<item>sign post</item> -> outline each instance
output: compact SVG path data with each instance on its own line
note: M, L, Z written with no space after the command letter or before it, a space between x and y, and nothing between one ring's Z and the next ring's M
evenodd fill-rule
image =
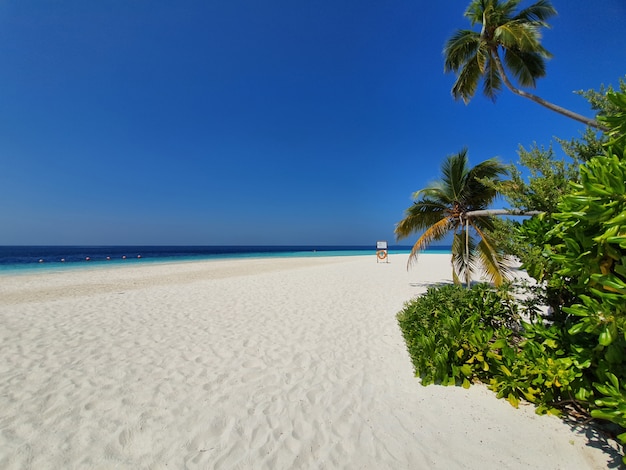
M377 241L376 244L376 253L377 263L380 262L384 262L388 263L388 246L387 241Z

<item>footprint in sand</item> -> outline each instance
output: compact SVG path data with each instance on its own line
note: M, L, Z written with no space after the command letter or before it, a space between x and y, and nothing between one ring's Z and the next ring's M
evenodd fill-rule
M120 445L124 448L129 444L132 439L133 435L132 431L130 429L126 428L119 434L119 438L118 438Z

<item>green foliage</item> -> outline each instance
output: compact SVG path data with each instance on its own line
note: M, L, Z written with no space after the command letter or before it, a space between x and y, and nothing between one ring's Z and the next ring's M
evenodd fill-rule
M568 141L556 138L559 143L566 154L572 159L575 164L587 162L593 157L600 156L605 154L605 147L609 137L603 133L598 133L590 128L587 128L580 138L575 138ZM604 116L614 116L620 113L620 107L615 104L608 96L609 93L614 93L614 89L610 84L607 88L602 84L598 90L579 91L576 93L587 99L590 104L592 109L598 112L598 120L605 125L608 123L602 121ZM626 93L626 80L620 77L618 89L621 93ZM573 181L577 181L576 177Z
M530 219L519 226L517 240L526 242L525 265L529 273L546 284L546 295L557 308L548 321L518 322L519 307L505 291L478 286L466 291L450 285L429 290L426 295L407 305L398 317L416 373L424 384L435 383L468 385L477 380L485 382L501 398L505 398L515 407L523 398L535 404L539 413L561 413L572 409L626 428L626 161L621 129L626 120L626 113L621 113L616 120L605 120L611 127L611 139L605 156L594 157L580 167L580 182L571 182L571 193L563 195L554 213ZM626 109L626 99L614 100ZM617 437L626 445L626 432Z
M549 323L540 322L525 326L524 339L520 344L521 351L507 369L511 374L504 380L500 377L491 378L491 386L501 396L520 394L539 405L539 411L547 410L553 404L573 403L578 411L589 412L592 418L607 420L626 428L626 112L626 93L609 92L601 98L595 95L592 105L601 111L598 119L608 130L605 136L597 137L588 130L583 141L566 143L563 148L577 161L583 161L577 177L570 177L569 191L544 203L557 206L542 217L535 217L518 226L513 244L528 273L544 285L547 300L554 310ZM617 437L626 444L626 432ZM526 200L517 196L517 204ZM544 192L541 197L549 196L550 192ZM530 184L521 190L530 190ZM528 395L529 390L537 393Z
M562 277L553 275L558 267L550 258L551 246L555 242L554 237L547 234L555 224L550 215L558 210L558 205L562 198L573 190L568 182L578 181L578 159L574 158L571 162L557 159L552 148L539 147L535 144L528 150L521 146L518 151L520 169L515 167L510 169L510 180L493 183L495 187L514 209L543 211L542 215L527 219L521 222L507 220L495 222L493 231L489 234L499 248L508 254L520 260L524 269L537 281L545 284L546 291L545 300L557 317L562 315L561 305L568 304L569 295L565 288ZM595 148L580 144L576 150L587 154L595 152Z
M518 257L529 274L539 282L534 296L526 297L527 312L522 312L524 303L514 299L509 288L496 290L481 284L467 291L455 286L432 287L425 295L406 305L397 317L416 371L424 385L435 383L469 386L474 381L483 381L498 395L516 407L523 398L535 404L539 413L570 413L609 421L626 430L626 89L619 92L610 91L601 100L595 95L592 105L601 111L598 119L608 131L599 137L588 131L582 141L561 144L573 159L573 165L555 161L552 150L534 147L531 151L520 150L521 161L530 169L530 181L523 180L521 172L513 170L510 182L497 183L481 182L504 194L515 208L545 211L540 215L519 223L510 221L492 222L488 239ZM552 305L551 315L542 318L533 313L537 303ZM616 437L626 445L626 431ZM524 313L526 321L519 321L520 313Z
M557 327L540 321L536 323L524 323L524 340L519 343L517 350L508 345L502 354L502 362L499 366L500 373L494 374L490 380L490 387L500 398L504 397L516 407L521 397L537 405L537 413L561 414L561 410L554 405L558 403L563 404L573 396L588 398L592 386L584 375L584 371L591 363L584 353L579 357L572 357L563 345L562 331Z
M607 133L610 139L606 146L615 150L618 155L623 156L626 150L626 93L607 92L606 97L609 102L617 109L611 113L603 114L597 118L609 129Z
M603 134L599 134L590 128L587 128L580 138L571 139L571 140L556 139L564 152L574 163L572 167L574 171L571 177L571 181L578 181L578 165L590 160L591 158L604 154L604 145L608 138Z
M522 223L507 221L496 223L490 236L504 252L518 258L528 273L539 282L544 284L546 291L545 299L554 312L554 320L561 322L569 316L562 310L573 302L573 295L566 285L569 280L556 272L561 267L560 262L552 258L554 246L559 244L551 230L556 223L551 214L560 210L558 206L561 200L577 188L569 183L579 183L580 175L580 164L607 153L605 147L608 137L587 129L582 138L568 142L559 140L563 150L572 161L557 160L551 147L547 149L535 145L529 150L519 147L519 163L523 170L515 168L510 170L511 180L496 183L495 187L515 209L528 210L542 210L544 215L527 220ZM610 123L603 116L618 116L623 112L616 104L619 100L607 98L604 93L590 90L582 94L590 101L593 108L600 112L599 120L610 127ZM626 82L620 79L620 89L626 90Z
M546 215L526 219L522 224L518 226L517 235L518 244L517 253L522 262L522 268L526 270L529 275L540 282L544 280L551 270L549 266L550 259L545 256L547 246L549 246L551 239L545 235L553 225L552 220Z
M457 285L446 285L428 289L427 293L407 304L397 317L413 363L416 375L420 377L423 385L435 383L447 385L462 385L467 388L472 381L486 377L485 373L490 369L490 359L498 356L500 348L507 342L502 340L512 335L512 327L517 324L519 313L513 300L503 289L497 290L486 284L478 284L469 289L465 289Z
M619 379L612 373L606 373L607 378L604 383L595 383L594 385L598 391L602 394L602 398L595 400L597 408L591 411L592 417L607 420L620 426L621 428L626 429L626 383L620 383ZM623 443L626 443L626 432L618 434L617 438ZM626 462L626 459L622 459Z
M621 110L609 101L606 95L613 92L626 93L626 77L620 77L617 90L614 89L612 85L607 86L601 85L598 90L591 89L586 91L581 90L576 93L584 97L591 105L592 109L603 115L613 115Z
M603 157L596 157L581 168L581 183L572 185L576 190L573 194L565 198L560 206L561 212L552 216L560 222L550 233L561 241L555 248L554 260L563 267L556 273L570 279L574 293L586 292L589 287L595 295L618 308L620 296L615 294L626 295L626 272L624 272L626 258L626 161L622 161L615 155ZM620 308L626 308L626 301Z
M528 315L510 293L510 287L495 289L485 284L478 284L467 290L455 285L446 285L429 289L426 294L405 305L397 318L416 372L424 385L435 383L468 387L475 381L485 382L501 398L505 398L516 408L521 400L525 399L538 405L538 412L559 413L552 404L574 396L590 397L591 383L583 373L590 364L590 359L583 350L578 357L568 357L560 329L540 321L536 323L523 323L520 319L521 314Z
M485 234L491 227L492 218L488 217L466 217L465 213L488 208L497 195L495 187L486 183L499 180L500 176L506 174L507 169L495 159L486 160L473 167L469 166L466 148L459 152L446 158L441 167L442 178L413 194L414 202L405 212L405 217L396 225L395 232L398 241L417 232L424 231L415 243L409 257L409 264L415 261L420 251L436 240L440 240L452 232L453 236L453 276L455 280L469 281L479 262L495 284L500 284L507 272L506 260L491 246Z
M494 100L501 89L503 81L508 86L509 79L504 74L504 67L524 87L534 87L537 79L545 76L545 61L552 56L541 44L541 28L549 26L545 21L557 13L548 0L541 0L518 12L514 11L519 2L502 2L498 0L472 0L466 10L465 15L472 26L481 25L480 30L457 30L444 46L444 72L456 72L457 78L451 91L455 99L463 99L466 104L474 96L482 79L482 92L488 97Z
M571 306L562 309L571 315L569 332L573 344L591 353L591 359L594 366L589 372L599 396L594 403L597 408L590 411L593 417L607 419L621 426L626 425L626 400L623 388L626 376L626 161L614 154L594 158L581 168L581 180L579 184L574 184L575 192L564 199L560 206L561 212L553 215L560 223L550 232L560 241L555 246L552 258L560 267L555 274L568 281L568 288L575 300ZM613 139L614 145L620 147L619 139Z
M546 149L535 144L529 151L522 146L518 149L519 164L526 169L529 177L525 178L521 170L514 166L509 171L511 176L510 180L499 182L496 188L507 200L512 207L523 210L534 210L551 213L557 210L557 206L562 197L569 192L568 181L576 181L578 176L578 164L574 163L568 163L564 160L557 160L552 147Z

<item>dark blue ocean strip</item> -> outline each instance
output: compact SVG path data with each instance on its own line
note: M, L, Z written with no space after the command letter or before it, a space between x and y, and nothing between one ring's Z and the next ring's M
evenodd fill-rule
M290 257L356 256L375 254L377 248L370 246L314 246L307 245L303 246L0 246L0 272L24 270L59 268L73 266L98 265L110 263L168 262L215 259ZM411 246L389 246L389 253L409 253ZM451 246L430 248L427 252L436 253L450 253Z

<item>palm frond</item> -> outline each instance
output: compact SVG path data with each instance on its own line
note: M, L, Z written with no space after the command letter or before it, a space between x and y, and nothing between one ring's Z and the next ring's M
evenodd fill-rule
M481 75L485 75L487 63L489 61L490 57L488 46L483 42L476 52L476 59L478 67L480 71Z
M464 12L464 16L468 18L472 26L482 23L483 16L483 12L488 9L490 4L493 3L493 0L472 0Z
M548 25L544 22L549 19L549 18L558 14L556 9L554 8L549 0L540 0L519 12L514 19L519 19L534 22L540 22L542 26L547 27Z
M485 67L485 72L483 76L483 94L493 101L495 101L498 93L502 90L502 81L499 73L491 57L489 57Z
M398 223L395 228L396 239L400 240L405 238L416 232L427 229L432 225L437 223L447 216L447 206L435 201L426 199L416 202L405 211L405 218Z
M467 199L467 210L477 210L480 208L485 208L492 203L497 195L497 191L493 187L485 185L481 180L499 181L499 176L508 174L508 170L506 166L500 163L497 158L493 158L484 161L475 166L469 171L467 181L467 194L469 195Z
M476 92L480 78L480 70L477 61L471 61L466 64L458 75L456 80L453 85L452 90L452 95L455 100L461 99L465 104L469 103Z
M500 4L500 9L503 13L503 15L510 17L517 8L517 7L521 2L521 0L508 0Z
M441 240L446 236L450 229L450 222L449 218L444 218L431 226L423 233L413 246L408 258L407 269L416 262L419 252L429 245L434 241Z
M520 20L509 22L496 28L494 32L494 38L498 44L507 49L513 49L525 52L538 53L542 55L547 54L546 57L551 57L550 53L540 45L542 36L538 25L531 23L525 23Z
M483 20L486 16L488 25L498 25L511 19L514 12L521 0L509 0L502 3L498 0L473 0L464 12L464 16L469 19L472 26L483 23Z
M443 163L441 168L443 176L442 180L443 186L448 193L450 200L455 202L460 201L463 195L468 173L468 167L467 148L463 148L460 152L448 156Z
M470 30L458 30L446 43L443 50L444 58L444 72L457 71L467 63L473 59L481 43L480 36L478 33Z
M497 286L501 285L510 275L510 266L506 259L501 256L494 244L492 244L488 237L483 233L477 225L472 224L474 228L479 235L481 240L477 247L477 255L483 268L484 272L493 283Z
M450 195L445 185L442 181L437 181L432 183L427 187L417 191L412 194L412 198L415 202L421 199L435 201L445 205L449 204L451 202Z
M509 22L513 17L515 11L521 0L509 0L502 3L496 1L492 11L489 12L488 19L488 23L493 27Z
M494 253L492 253L482 239L476 251L482 267L483 268L483 272L495 286L500 286L504 280L504 278Z
M478 216L470 218L471 222L481 238L484 238L484 232L489 232L494 230L494 218L490 216Z
M457 31L446 44L444 51L445 58L444 71L456 71L457 77L452 89L452 95L457 100L461 99L467 104L474 96L482 78L482 93L494 102L504 83L510 88L507 78L502 76L499 54L500 47L504 50L503 64L517 80L520 85L526 87L534 87L537 79L545 75L545 60L552 56L541 44L541 28L550 26L545 22L557 12L549 0L539 0L527 8L517 11L522 0L472 0L466 10L465 15L473 26L480 23L482 27L480 33L468 30Z
M499 159L494 157L483 161L473 167L469 170L468 177L473 180L488 179L493 179L501 176L506 176L508 173L508 167L500 162Z
M535 88L536 80L546 75L546 66L544 58L540 55L535 53L525 53L520 51L507 49L505 52L504 61L508 69L512 72L516 79L522 86Z

